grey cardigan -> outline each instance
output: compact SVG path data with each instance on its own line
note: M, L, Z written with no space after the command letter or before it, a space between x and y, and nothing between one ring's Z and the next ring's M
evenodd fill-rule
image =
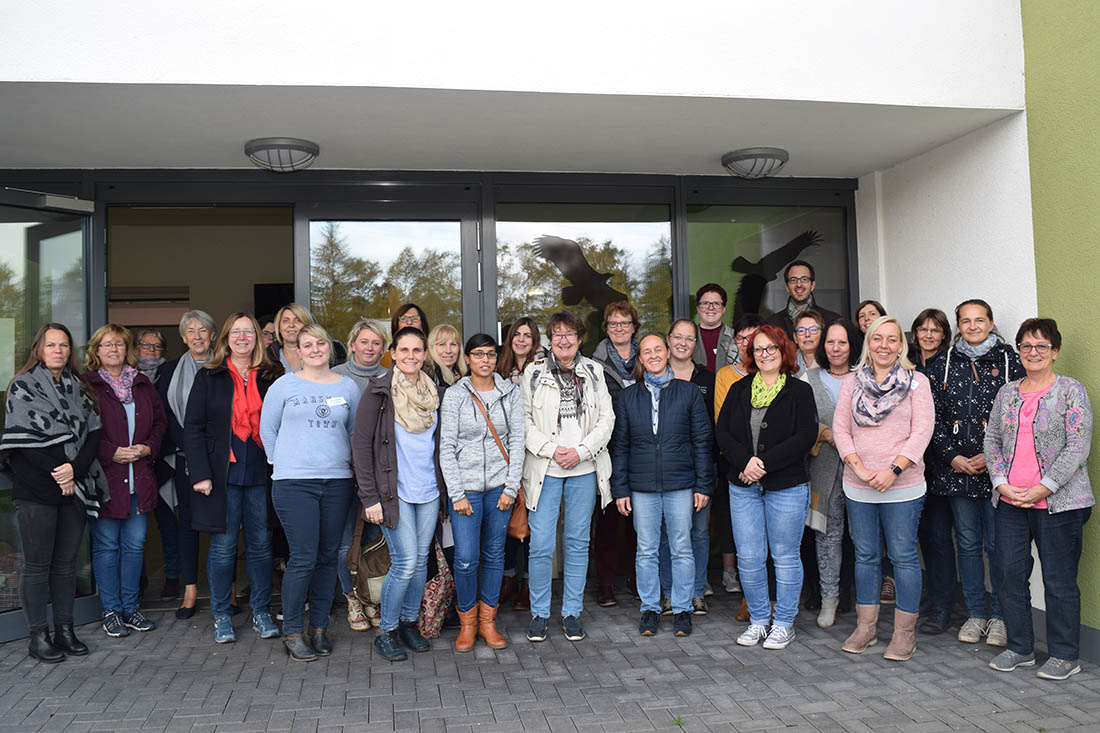
M821 442L817 456L810 456L809 463L810 486L813 493L817 494L817 502L812 502L806 525L822 533L826 532L828 508L834 494L842 491L843 466L838 452L832 444ZM812 388L820 424L831 427L836 405L831 395L822 382L820 369L814 368L806 372L805 379Z
M511 381L494 374L494 394L487 399L479 395L510 458L510 463L506 463L473 397L475 390L469 377L463 377L445 392L440 407L440 466L452 503L464 499L467 492L484 492L503 485L505 494L515 498L520 486L524 459L525 421L522 393Z

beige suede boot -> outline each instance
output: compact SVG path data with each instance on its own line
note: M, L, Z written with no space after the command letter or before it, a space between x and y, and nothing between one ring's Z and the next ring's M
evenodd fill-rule
M895 608L894 621L894 631L890 642L884 654L884 659L896 661L905 661L911 657L916 648L914 629L917 621L917 614L904 612Z
M877 643L877 621L879 613L880 604L856 605L857 617L857 625L855 630L843 644L842 650L849 653L858 654L863 653L868 647Z

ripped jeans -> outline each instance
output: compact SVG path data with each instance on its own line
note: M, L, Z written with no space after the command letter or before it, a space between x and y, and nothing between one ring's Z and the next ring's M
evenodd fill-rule
M502 511L497 508L497 503L503 491L503 486L484 492L467 492L465 496L474 511L468 516L455 512L452 504L450 514L454 539L454 557L453 568L458 610L464 612L474 608L479 600L494 608L498 605L503 573L505 539L512 509ZM480 574L480 594L479 589L479 570Z

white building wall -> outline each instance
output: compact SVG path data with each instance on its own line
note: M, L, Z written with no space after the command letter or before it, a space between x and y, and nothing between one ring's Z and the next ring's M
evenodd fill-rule
M829 0L783 0L688 0L672 5L651 0L570 0L537 6L490 0L478 3L392 3L346 0L308 4L289 0L197 0L187 3L159 3L135 0L94 3L79 0L0 3L0 81L364 86L648 95L677 95L856 102L924 106L1022 109L1024 101L1022 25L1019 3L1006 0Z

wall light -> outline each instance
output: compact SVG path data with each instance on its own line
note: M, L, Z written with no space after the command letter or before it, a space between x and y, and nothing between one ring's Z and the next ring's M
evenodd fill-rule
M780 171L789 160L789 152L783 149L774 147L753 147L735 150L724 154L721 159L721 164L730 174L747 179L756 179L774 175Z
M319 155L319 146L315 143L303 139L287 137L269 137L250 140L245 145L244 152L257 167L279 173L287 173L308 168Z

